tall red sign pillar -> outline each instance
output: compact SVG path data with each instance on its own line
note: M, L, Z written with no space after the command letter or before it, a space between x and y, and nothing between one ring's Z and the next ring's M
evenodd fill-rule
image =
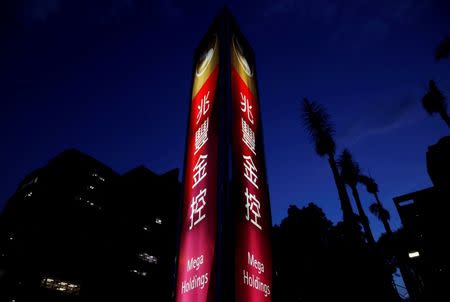
M210 302L214 301L261 302L271 301L272 293L271 214L265 164L262 126L254 56L252 49L238 28L231 14L225 9L217 17L195 52L185 155L183 204L181 216L179 250L177 261L175 302Z

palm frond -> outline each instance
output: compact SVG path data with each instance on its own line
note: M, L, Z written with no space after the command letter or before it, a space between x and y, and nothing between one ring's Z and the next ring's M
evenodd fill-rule
M447 37L443 39L437 47L435 51L435 59L437 60L441 60L449 57L450 55L450 37Z
M370 212L380 220L382 221L384 220L389 221L390 219L390 214L388 210L387 210L381 205L377 203L374 203L369 206L369 208Z
M333 136L335 132L333 124L330 121L330 117L325 108L319 104L304 98L302 105L301 117L304 128L308 134L310 139L315 145L315 149L317 154L321 156L328 154L334 154L336 146L334 141Z
M347 184L351 186L356 186L359 177L361 173L360 174L360 169L358 164L353 160L353 157L351 153L348 149L344 149L344 150L339 157L337 163L340 169L341 169L341 173L342 177Z
M358 182L366 186L367 192L374 194L379 192L378 185L374 179L372 177L364 175L359 175L358 178Z
M427 113L431 115L432 114L441 112L446 110L447 106L445 97L441 91L440 91L435 82L436 81L430 80L429 82L428 89L427 93L423 96L422 100L422 104L423 108L427 111Z

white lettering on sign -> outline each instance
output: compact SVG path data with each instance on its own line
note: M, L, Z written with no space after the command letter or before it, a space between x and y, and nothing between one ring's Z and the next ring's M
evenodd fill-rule
M249 221L262 231L262 229L259 220L261 218L260 209L260 203L256 197L255 194L250 193L247 187L245 193L246 201L246 205L245 203L246 211L246 220Z
M195 172L193 176L194 180L194 185L193 183L192 188L195 188L207 174L206 168L207 164L207 159L208 155L200 155L195 166L193 170L193 172Z
M181 294L184 294L190 291L199 288L201 291L209 281L208 274L209 273L206 273L200 276L195 275L191 277L188 281L183 281L182 283Z
M203 289L208 282L208 273L205 273L205 274L198 276L196 274L193 276L187 281L183 281L182 284L181 293L184 294L188 292L197 288L202 289ZM193 257L188 260L187 265L187 270L188 272L192 270L198 271L200 267L203 263L204 262L204 258L203 254L196 258Z
M242 135L243 133L242 139L243 141L252 152L256 155L256 150L255 152L256 146L256 141L255 134L251 128L243 118L242 119Z
M210 96L210 91L208 91L206 95L203 96L203 98L201 98L200 103L197 107L198 110L196 124L198 124L202 116L206 114L208 112L210 105L209 94Z
M203 254L196 258L192 258L188 260L187 265L187 271L189 271L193 269L198 270L203 263Z
M248 271L244 269L243 272L243 283L248 286L257 290L263 293L265 297L269 296L271 294L270 287L270 286L266 284L262 281L260 280L259 276L254 276L253 274L249 274L249 272Z
M209 118L208 118L200 125L195 134L195 150L194 154L196 154L200 149L208 140L208 130Z
M259 275L260 274L264 272L264 264L256 259L252 253L248 252L248 264L258 270Z
M250 100L241 92L240 91L241 99L241 103L240 101L241 107L241 111L245 113L246 111L248 119L251 123L252 124L254 124L253 113L252 115L251 109L254 107L250 104Z
M257 169L251 157L252 156L249 156L243 155L244 163L244 175L258 190L258 185L256 184L258 177L256 173L257 171Z
M205 201L206 193L206 188L205 188L201 190L197 196L193 197L191 205L191 209L190 222L189 230L190 230L196 225L203 220L206 216L202 211L206 204L206 199Z

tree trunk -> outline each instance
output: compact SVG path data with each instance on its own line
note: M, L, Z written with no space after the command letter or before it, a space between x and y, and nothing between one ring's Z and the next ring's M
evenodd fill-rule
M386 218L387 217L382 217L382 222L386 231L386 234L390 235L392 234L392 230L388 221ZM375 192L374 194L376 201L379 205L381 207L383 207L381 201L380 201L377 193Z
M352 186L351 188L353 196L357 205L357 207L360 219L364 229L367 240L370 245L374 245L375 241L372 233L370 228L369 221L362 206L358 191L357 190L356 186Z
M391 282L392 289L393 293L394 294L397 301L402 301L397 291L394 279L392 275L388 273L387 277ZM381 217L382 222L386 231L386 233L389 237L389 239L392 239L391 234L392 236L392 230L386 217ZM380 200L377 192L372 192L375 197L376 201L380 207L380 208L384 208ZM399 265L401 273L402 271L402 265Z
M350 201L348 194L346 190L344 182L342 180L338 171L337 165L333 155L329 153L329 163L332 170L339 197L341 205L341 209L343 212L343 219L345 222L349 222L354 220L354 214Z
M439 114L444 121L450 129L450 118L448 114L445 109L439 111Z

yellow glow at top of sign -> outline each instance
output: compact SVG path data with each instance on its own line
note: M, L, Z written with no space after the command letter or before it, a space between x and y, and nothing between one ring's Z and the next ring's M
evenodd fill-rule
M239 62L243 69L246 74L250 77L254 76L253 75L253 73L248 62L243 53L242 48L237 39L236 36L233 36L233 49Z
M198 77L202 75L204 73L212 58L214 53L214 48L210 48L205 54L203 54L199 61L199 64L196 69L196 76Z

